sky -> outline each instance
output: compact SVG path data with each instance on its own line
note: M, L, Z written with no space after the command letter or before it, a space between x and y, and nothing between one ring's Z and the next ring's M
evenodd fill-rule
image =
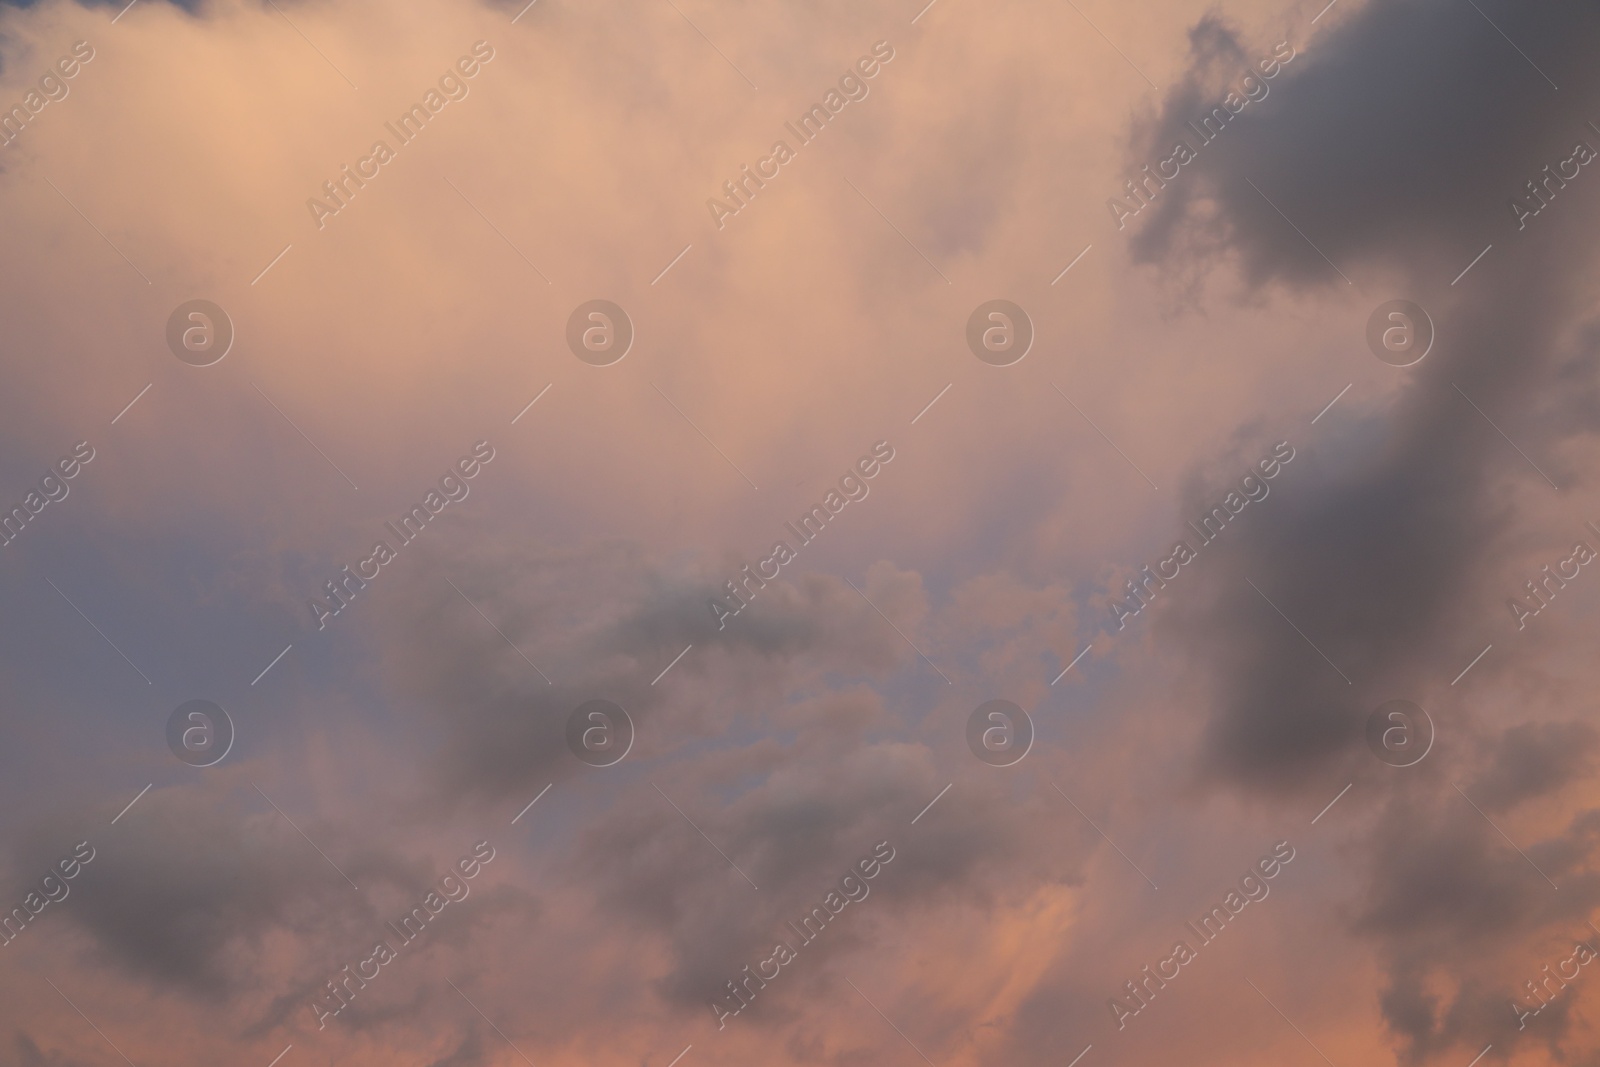
M0 1L0 1043L7 1066L510 1067L1301 1065L1600 1067L1600 800L1593 641L1600 607L1600 308L1594 295L1600 203L1600 7L1590 0L1311 0L813 3L278 0Z

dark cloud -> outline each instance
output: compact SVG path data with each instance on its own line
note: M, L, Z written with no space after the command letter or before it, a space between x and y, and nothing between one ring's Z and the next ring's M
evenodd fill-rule
M859 913L919 899L958 897L982 904L1009 890L1019 871L1045 864L1043 851L1029 848L1000 791L976 788L935 827L919 828L922 847L908 847L907 822L941 787L928 748L878 736L896 725L873 684L906 665L912 655L901 637L843 580L811 574L767 584L745 610L719 630L706 601L744 561L713 566L658 560L637 547L612 542L569 552L503 546L469 537L467 548L454 548L448 574L503 633L503 638L441 578L441 569L421 558L407 582L391 592L409 605L385 615L396 659L391 688L398 715L419 718L433 745L428 809L530 798L548 783L612 775L619 793L549 864L596 912L589 921L662 941L671 951L653 990L669 1004L698 1011L744 966L768 957L786 919L799 919L881 840L898 850L863 904L845 912L783 998L768 998L755 1017L775 1021L828 971L818 960L868 935ZM563 727L573 707L595 697L614 700L629 711L640 737L626 767L602 773L581 765L567 750ZM916 575L880 566L869 571L866 588L880 606L896 615L913 609L920 595ZM630 772L669 751L679 758L644 781ZM651 685L658 672L691 643L694 648L662 686ZM1074 865L1057 857L1050 877L1069 877ZM757 891L717 852L720 848L761 890ZM1088 849L1088 839L1073 837L1070 849Z
M1464 605L1472 600L1471 568L1482 563L1508 518L1498 500L1480 495L1473 464L1486 460L1475 427L1460 410L1434 413L1434 427L1373 427L1373 431L1404 435L1353 471L1332 470L1306 445L1275 479L1271 495L1203 551L1198 581L1160 622L1194 649L1201 661L1217 664L1217 700L1208 730L1205 757L1215 773L1261 786L1300 784L1306 771L1338 755L1360 738L1367 713L1392 695L1420 692L1459 653L1452 635ZM1221 497L1222 488L1186 492L1187 513L1199 517ZM1444 455L1433 452L1433 439L1447 447ZM1264 437L1256 454L1271 451ZM1428 466L1415 450L1427 449Z
M747 608L719 629L707 602L744 562L668 569L634 547L615 544L568 552L496 548L486 538L466 550L468 562L453 561L448 575L494 623L492 627L442 579L443 569L420 563L404 588L395 591L407 604L387 617L398 653L390 683L396 705L427 720L429 734L443 734L433 759L437 791L428 805L519 795L584 769L566 747L564 727L573 709L592 698L615 701L631 715L643 749L660 750L672 741L719 735L751 719L742 709L780 706L785 687L829 672L854 677L881 676L906 661L910 651L863 599L837 578L809 576L767 583ZM688 707L671 695L686 688L717 696ZM652 682L690 644L694 650L672 668L671 685ZM654 723L668 714L674 733L665 735Z
M1287 438L1299 451L1268 497L1204 552L1200 580L1159 619L1163 637L1179 640L1214 679L1199 770L1205 779L1277 793L1299 790L1336 762L1367 783L1378 768L1361 743L1365 716L1386 699L1438 693L1483 642L1472 638L1498 620L1476 617L1504 598L1487 584L1527 516L1512 508L1513 489L1525 486L1556 512L1588 477L1561 460L1559 446L1598 427L1589 295L1599 173L1585 168L1520 230L1508 201L1581 140L1600 146L1583 107L1600 97L1600 27L1592 4L1465 5L1436 0L1403 0L1342 11L1330 30L1292 40L1299 54L1130 224L1134 257L1191 281L1196 269L1235 264L1253 300L1296 289L1349 301L1347 346L1361 358L1366 315L1391 297L1415 299L1430 311L1439 337L1390 410L1377 414L1340 411L1316 428L1271 412L1228 461L1242 468L1270 441ZM1499 817L1588 773L1595 734L1584 722L1515 722L1566 714L1534 704L1492 724L1457 714L1446 728L1470 742L1412 772L1380 779L1394 796L1357 852L1370 890L1352 925L1375 942L1387 977L1379 1005L1408 1065L1493 1042L1502 1050L1533 1039L1566 1056L1565 1008L1542 1019L1538 1038L1520 1037L1508 1003L1531 948L1580 931L1600 892L1587 860L1595 840L1592 815L1514 849L1453 787L1442 762L1482 748L1487 765L1465 780L1478 805ZM1243 76L1244 67L1272 50L1207 17L1191 32L1191 69L1133 137L1132 168L1164 158ZM1193 473L1183 503L1192 516L1216 501L1228 472L1225 464ZM1494 249L1456 286L1450 283L1491 242ZM1478 685L1510 667L1479 665ZM1508 445L1502 430L1543 470Z
M1542 841L1522 841L1522 855L1454 789L1435 780L1394 797L1369 842L1370 889L1354 917L1356 932L1376 938L1389 978L1379 1001L1387 1024L1403 1043L1404 1062L1415 1064L1453 1047L1494 1042L1499 1048L1514 1049L1519 1042L1538 1041L1558 1053L1567 1035L1566 1008L1540 1014L1538 1025L1523 1036L1508 1002L1513 998L1529 999L1522 983L1539 976L1540 966L1570 954L1574 939L1592 941L1585 919L1600 901L1600 877L1589 869L1588 857L1597 842L1597 812L1584 812Z
M1470 6L1415 0L1364 6L1333 30L1303 42L1264 100L1251 104L1133 221L1135 254L1152 261L1235 258L1253 287L1309 287L1356 296L1327 258L1362 288L1351 309L1350 344L1360 345L1366 313L1394 295L1377 278L1405 278L1404 293L1429 307L1440 337L1394 411L1359 428L1338 422L1315 429L1273 416L1256 449L1278 435L1300 445L1303 457L1279 477L1272 497L1209 551L1205 599L1191 599L1167 622L1208 659L1221 664L1207 763L1217 773L1258 784L1286 784L1355 741L1365 712L1391 695L1416 692L1461 657L1458 626L1510 524L1507 484L1539 477L1484 418L1487 413L1568 492L1584 477L1553 456L1560 438L1595 426L1594 410L1568 410L1561 420L1537 419L1555 382L1593 364L1592 348L1571 346L1582 324L1582 278L1593 251L1571 231L1596 215L1592 200L1570 191L1546 210L1566 212L1565 223L1541 217L1519 235L1506 200L1587 129L1567 100L1583 100L1600 78L1584 57L1600 40L1600 24L1551 9L1500 12L1501 27L1563 85L1559 95ZM1241 78L1239 64L1266 52L1209 17L1192 32L1194 67L1138 135L1143 156L1185 134L1187 124ZM1217 479L1196 477L1184 507L1197 515L1221 492ZM1348 686L1245 580L1253 581L1353 683ZM1340 434L1341 467L1326 466L1306 440ZM1448 283L1492 239L1496 250L1456 289Z
M934 753L921 745L833 730L824 717L792 744L776 737L742 747L700 750L689 760L629 786L609 811L574 840L570 880L602 908L606 923L670 946L667 968L653 984L666 1002L699 1010L745 967L769 956L778 937L798 944L783 926L805 915L882 841L896 853L869 884L868 898L848 907L780 984L785 994L766 998L740 1020L792 1021L790 1011L834 980L826 962L832 955L869 942L881 919L900 917L916 906L966 906L977 912L1033 890L1041 881L1074 882L1097 841L1085 826L1043 844L1025 828L1060 816L1054 794L1044 790L1019 805L1007 781L963 775L954 787L961 799L941 806L939 816L913 828L909 820L942 789Z
M455 856L413 859L336 821L304 815L296 821L319 845L314 847L257 793L240 769L203 784L154 790L113 829L71 836L58 826L41 827L38 839L88 840L96 852L71 883L68 897L44 911L37 923L61 922L84 933L91 960L199 1002L261 1005L240 1035L256 1037L290 1020L310 1021L307 1005L332 973L368 955L377 939L390 937L384 925L423 899ZM404 956L408 958L469 944L479 926L512 912L535 917L539 908L525 891L480 881L460 905L451 905ZM414 1014L419 996L408 982L388 980L379 995L365 997L340 1019L346 1027L367 1028ZM32 845L17 869L44 869L35 858L48 852ZM317 851L320 846L361 888L357 890ZM292 809L298 806L291 789L279 799ZM21 937L36 938L30 926Z
M1490 812L1504 811L1524 801L1550 794L1591 773L1597 736L1594 727L1582 720L1556 723L1526 723L1508 728L1495 740L1493 760L1469 790L1478 804Z
M15 1034L14 1043L17 1067L86 1067L87 1061L65 1056L58 1052L45 1052L29 1034L20 1031Z
M860 912L902 911L909 902L946 896L986 905L1010 887L1042 875L1046 849L1031 848L1000 790L967 788L960 805L951 805L939 825L908 831L910 817L940 789L928 753L919 746L881 742L840 752L793 753L729 805L719 802L720 786L703 790L677 772L656 784L698 824L699 832L648 784L635 789L608 819L585 834L579 846L577 883L587 886L618 921L671 939L675 966L658 982L661 995L683 1004L703 1004L744 966L768 955L786 920L798 921L882 840L897 853L870 884L870 896L845 910L818 947L831 950L864 937L871 927L860 921ZM758 747L698 761L694 778L753 780L765 754ZM700 836L702 830L760 888L759 894ZM813 962L798 969L819 981L822 969ZM1056 872L1071 869L1071 861L1056 857ZM826 953L808 948L813 959Z
M89 934L95 956L127 972L201 999L218 1000L255 986L253 962L267 933L283 925L311 931L325 928L317 917L336 904L337 893L328 880L338 876L273 812L268 818L246 809L244 796L226 789L156 789L113 831L85 831L70 837L53 826L40 829L39 838L58 837L57 851L66 856L72 849L65 843L87 840L94 855L70 884L71 893L37 920L67 921Z
M1191 128L1239 84L1251 64L1270 55L1276 38L1256 44L1212 16L1191 31L1192 65L1156 115L1136 128L1133 167L1168 156L1179 139L1197 147L1199 158L1156 195L1151 209L1132 223L1135 256L1154 263L1181 249L1237 254L1251 281L1344 286L1327 259L1364 284L1383 265L1399 266L1431 289L1443 288L1487 242L1517 233L1506 201L1579 138L1592 137L1582 103L1595 99L1600 76L1588 59L1600 34L1591 5L1509 6L1492 14L1514 46L1470 6L1438 0L1369 3L1334 29L1307 38L1288 35L1297 54L1271 82L1267 98L1248 105L1204 148ZM1562 86L1557 93L1517 46Z

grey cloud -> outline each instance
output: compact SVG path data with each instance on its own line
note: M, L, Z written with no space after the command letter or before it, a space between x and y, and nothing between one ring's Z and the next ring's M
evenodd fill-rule
M1373 415L1348 405L1317 427L1272 412L1254 440L1289 439L1301 454L1276 480L1272 497L1203 551L1198 581L1157 620L1162 638L1176 640L1212 671L1200 775L1211 781L1277 794L1297 792L1335 765L1374 781L1361 737L1365 716L1385 698L1439 693L1480 644L1474 614L1504 595L1483 584L1526 516L1511 511L1511 486L1530 485L1553 504L1585 485L1587 474L1560 461L1557 446L1600 426L1594 399L1595 327L1589 316L1594 198L1568 187L1519 232L1507 201L1580 138L1599 144L1582 108L1600 90L1600 24L1580 5L1488 5L1504 37L1471 4L1407 0L1342 12L1333 28L1293 42L1299 52L1262 101L1250 104L1130 222L1133 257L1178 278L1231 262L1254 300L1296 289L1347 302L1350 350L1361 354L1366 315L1381 301L1404 295L1430 309L1439 338L1389 410ZM1351 925L1374 940L1387 979L1379 1003L1405 1063L1418 1065L1447 1050L1537 1041L1570 1055L1559 1012L1537 1037L1519 1036L1506 1000L1527 947L1580 929L1600 890L1586 860L1597 833L1592 813L1521 847L1562 889L1557 894L1451 786L1443 754L1406 778L1379 778L1393 793L1381 819L1355 849L1370 888ZM1468 789L1499 814L1587 773L1593 733L1581 724L1530 725L1455 717L1456 732L1491 755ZM1133 130L1130 169L1166 156L1240 69L1266 51L1211 17L1193 31L1191 68L1156 114ZM1509 659L1477 667L1480 686L1500 672L1534 669L1539 651L1522 644ZM1214 472L1196 470L1182 497L1191 513L1216 495ZM1562 487L1558 496L1484 417L1485 413ZM1455 287L1450 282L1490 242L1495 248ZM1507 36L1562 87L1557 94ZM1532 707L1516 716L1549 718L1558 710Z
M87 1062L73 1057L68 1057L57 1052L45 1052L27 1032L18 1031L14 1038L17 1067L87 1067Z
M432 757L436 791L425 802L455 804L468 797L497 799L535 789L581 769L564 745L565 722L574 707L594 697L612 700L626 709L640 733L671 706L672 687L717 685L718 699L691 710L672 709L673 721L692 737L723 733L739 716L737 708L778 703L784 684L825 669L863 677L887 673L910 655L903 642L856 593L838 579L805 575L768 584L745 610L719 631L707 603L734 566L668 569L632 546L604 545L573 553L494 547L487 539L469 548L470 561L453 564L447 575L438 566L420 566L396 594L411 605L388 616L395 643L407 649L396 664L395 702L443 733L438 753ZM504 639L442 579L449 575L504 634ZM695 649L673 668L672 686L651 683L691 643ZM526 654L554 683L550 685L521 657ZM456 624L439 627L441 615Z
M305 817L296 820L362 889L358 892L254 790L240 768L203 783L154 790L112 830L70 837L60 827L43 827L38 836L91 841L96 854L71 883L71 894L39 917L75 927L86 935L90 958L165 989L202 1002L261 1003L241 1036L258 1036L301 1013L330 973L366 954L384 933L384 923L420 900L442 873L432 861L412 859L329 820ZM536 915L537 907L520 890L488 884L474 889L471 908L451 908L410 955L466 945L479 925L508 910ZM403 1016L407 1010L370 997L353 1008L354 1027ZM285 959L277 936L292 935L295 950ZM275 799L295 810L291 793ZM385 986L399 993L403 982Z
M791 994L764 998L750 1017L774 1021L829 978L826 956L871 935L866 915L903 915L910 905L960 899L980 908L1045 878L1070 880L1092 844L1085 835L1045 848L1022 828L1048 816L1048 798L1014 809L1008 788L962 778L960 801L945 804L938 817L912 829L909 818L941 789L928 754L918 746L879 742L837 753L800 753L732 801L721 799L755 756L746 751L699 761L691 775L681 769L658 784L761 889L755 891L648 785L637 786L604 824L586 832L579 844L576 882L589 887L615 919L670 939L674 964L657 986L667 1000L700 1008L745 966L770 956L776 937L798 943L784 928L785 920L798 922L880 841L888 841L896 855L870 883L867 899L847 907L794 967L800 977L782 981ZM713 786L696 790L693 782L709 778Z
M1212 772L1266 786L1284 786L1355 742L1364 713L1388 695L1415 691L1461 655L1456 633L1463 605L1480 602L1477 578L1512 522L1501 487L1508 479L1539 478L1462 394L1470 396L1565 488L1583 479L1550 457L1559 436L1594 426L1594 411L1579 411L1555 422L1533 419L1554 381L1593 361L1593 352L1561 348L1581 321L1583 267L1593 252L1568 230L1594 214L1574 196L1552 203L1569 221L1517 235L1505 200L1583 125L1564 102L1600 78L1581 58L1600 38L1600 26L1541 12L1505 13L1502 27L1566 83L1560 98L1470 7L1416 0L1364 6L1336 29L1304 42L1265 100L1248 106L1133 226L1135 254L1182 268L1196 256L1234 254L1251 283L1351 292L1309 241L1363 284L1365 296L1351 311L1350 343L1358 346L1378 269L1409 277L1412 295L1431 308L1441 338L1393 412L1356 429L1338 420L1313 430L1275 415L1271 421L1304 457L1280 475L1273 499L1227 534L1203 568L1207 590L1165 620L1181 638L1221 665L1207 757ZM1138 135L1147 152L1178 135L1199 102L1213 99L1243 58L1261 52L1209 18L1196 27L1193 70ZM1253 580L1356 684L1351 688L1246 584ZM1463 290L1449 281L1491 237L1504 247ZM1353 469L1325 469L1308 439L1332 435ZM1197 482L1184 496L1192 512L1209 502L1214 482ZM1249 186L1252 180L1307 234L1307 241Z
M1150 214L1131 222L1136 257L1153 262L1181 249L1236 252L1253 282L1281 279L1295 284L1344 285L1325 260L1250 186L1252 181L1335 263L1346 269L1387 262L1424 276L1455 263L1457 271L1513 221L1505 201L1577 138L1589 135L1579 101L1594 100L1600 75L1589 61L1600 30L1568 4L1496 10L1496 23L1562 85L1559 95L1472 7L1434 0L1368 4L1331 31L1289 41L1299 54L1274 78L1267 99L1247 105L1175 180L1156 194ZM1191 70L1169 94L1160 112L1135 128L1130 169L1167 155L1177 140L1199 141L1188 125L1215 106L1248 64L1271 53L1271 43L1253 44L1212 16L1191 31Z
M1588 775L1592 769L1597 737L1595 729L1586 722L1569 721L1556 723L1526 723L1508 728L1493 741L1494 760L1470 789L1473 799L1487 810L1493 812L1506 810L1524 801L1553 793L1570 783Z
M113 833L87 833L96 857L79 872L59 917L89 933L95 954L127 971L201 999L220 999L251 988L255 981L250 963L269 930L291 924L311 931L320 925L315 916L338 895L327 876L337 877L274 812L269 818L246 811L239 793L201 788L154 790Z
M1544 841L1522 843L1524 851L1562 887L1558 893L1452 788L1431 799L1422 795L1432 784L1395 796L1371 841L1369 894L1354 916L1356 931L1376 938L1389 976L1379 1002L1390 1029L1403 1040L1403 1062L1416 1065L1453 1046L1490 1042L1511 1051L1521 1044L1538 1041L1558 1053L1569 1033L1565 1005L1540 1015L1537 1027L1520 1032L1508 1003L1552 956L1529 966L1536 955L1587 937L1585 919L1600 900L1600 878L1588 870L1588 855L1598 840L1596 811L1584 812ZM1442 987L1435 979L1444 975L1452 980Z

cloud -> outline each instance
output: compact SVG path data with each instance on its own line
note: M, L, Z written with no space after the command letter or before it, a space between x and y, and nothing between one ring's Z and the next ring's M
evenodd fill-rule
M708 604L737 566L660 562L642 547L613 543L572 550L512 549L489 538L474 538L458 550L447 574L434 562L419 559L391 593L404 607L385 616L393 652L387 681L397 706L444 736L432 760L438 798L501 798L537 789L584 769L566 748L565 727L572 710L590 699L610 699L626 709L638 734L641 757L659 756L675 747L670 739L718 736L750 720L743 708L773 705L789 689L832 673L860 677L881 676L909 660L909 649L865 601L838 578L814 575L768 583L748 607L719 630ZM890 609L917 585L915 577L890 571L871 573L868 592ZM718 696L697 706L671 694L686 690ZM471 600L471 605L442 579L448 575ZM670 682L654 683L671 664Z
M1281 282L1328 287L1344 284L1327 260L1350 272L1396 266L1437 292L1484 246L1470 243L1479 231L1487 241L1515 230L1506 201L1588 131L1583 110L1567 102L1592 99L1600 77L1585 59L1599 31L1590 20L1572 21L1555 8L1517 8L1498 13L1497 23L1517 45L1510 45L1480 13L1440 0L1364 4L1332 29L1291 42L1297 54L1271 84L1270 95L1230 120L1215 142L1200 150L1201 162L1156 194L1150 218L1135 224L1134 252L1146 262L1159 262L1175 252L1196 249L1237 254L1251 283ZM1154 116L1135 126L1133 166L1167 155L1176 140L1198 140L1187 124L1208 113L1252 60L1271 54L1271 41L1259 46L1210 15L1191 31L1191 64ZM1550 71L1562 88L1556 93L1538 70ZM1557 258L1543 269L1553 275L1565 265ZM1538 58L1537 68L1516 49Z
M1345 430L1338 464L1322 462L1318 449L1280 479L1277 492L1208 570L1203 606L1192 599L1168 621L1181 638L1229 669L1218 677L1207 762L1230 779L1282 786L1354 744L1370 692L1415 690L1460 650L1452 644L1460 610L1481 598L1480 577L1510 528L1507 482L1540 478L1471 404L1479 403L1570 492L1584 481L1581 471L1558 458L1563 436L1587 434L1594 417L1548 421L1526 417L1593 352L1567 353L1562 344L1584 321L1586 299L1578 283L1593 252L1555 227L1522 236L1510 227L1505 200L1584 127L1561 100L1600 84L1582 55L1600 39L1591 23L1568 33L1557 19L1527 12L1508 17L1503 28L1568 84L1561 97L1475 13L1431 0L1363 6L1335 28L1305 41L1266 99L1235 116L1193 169L1161 190L1133 240L1140 259L1183 264L1194 256L1235 257L1252 287L1318 288L1331 296L1354 293L1326 259L1358 278L1366 295L1381 277L1400 278L1431 311L1441 333L1436 352L1417 368L1396 409ZM1222 23L1207 17L1193 30L1191 69L1138 134L1147 153L1182 135L1187 121L1254 49ZM1482 245L1462 242L1472 232L1497 240L1505 257L1480 264L1466 288L1452 290L1448 282ZM1551 205L1569 213L1569 225L1596 216L1589 202L1574 197ZM1185 508L1199 512L1208 484L1197 478L1185 495ZM1287 628L1285 614L1316 644ZM1309 431L1277 430L1292 441Z
M85 1067L88 1061L66 1056L58 1052L45 1052L27 1032L17 1031L14 1038L18 1067Z
M489 1054L482 1031L475 1025L469 1034L452 1050L447 1054L430 1062L427 1067L478 1067L489 1062Z
M1503 1001L1542 946L1581 929L1600 821L1587 790L1596 738L1576 703L1593 686L1575 592L1526 640L1503 644L1503 597L1534 547L1570 537L1600 415L1588 168L1520 231L1505 202L1582 132L1596 30L1554 7L1487 12L1562 88L1558 95L1469 3L1342 0L1251 105L1111 243L1097 185L1121 166L1152 162L1282 37L1202 16L1171 71L1192 5L1160 0L1137 11L1167 33L1125 34L1127 14L1024 5L889 12L828 0L820 7L535 5L373 9L362 0L284 9L247 2L133 7L71 96L8 152L4 306L16 329L0 475L27 486L72 427L101 427L104 457L7 557L4 668L28 697L1 747L9 798L31 823L59 773L96 800L96 860L25 959L75 969L69 990L141 1064L145 1045L180 1063L311 1055L352 1063L498 1064L507 1034L539 1061L662 1065L693 1040L695 1058L878 1063L899 1039L842 979L848 975L937 1062L1060 1063L1079 1031L1106 1025L1105 999L1280 830L1304 853L1238 939L1140 1023L1205 1063L1278 1056L1234 1010L1242 981L1309 958L1376 982L1296 1020L1345 1063L1397 1047L1414 1059L1512 1042ZM1299 455L1127 639L1102 640L1101 578L1207 506L1280 439ZM412 903L463 844L511 839L469 901L320 1034L307 998ZM722 232L707 228L702 200L880 34L898 50L871 92ZM714 1053L702 1041L706 1002L880 839L899 855ZM490 435L501 458L324 632L308 627L305 603L472 440ZM323 231L308 224L303 201L478 36L498 50L484 76ZM869 441L887 432L901 456L837 525L721 629L707 605ZM239 750L204 775L169 760L158 727L171 706L207 691L238 713ZM209 293L233 313L240 346L214 369L175 363L160 332L176 300ZM1427 361L1392 374L1361 347L1366 314L1392 295L1423 301L1440 330ZM1380 767L1361 743L1366 713L1396 695L1434 711L1440 743L1420 769ZM1004 294L1036 316L1036 351L1004 371L972 360L961 327L977 301ZM613 369L580 364L562 346L570 309L602 294L629 307L638 347ZM966 715L995 696L1035 711L1036 749L1015 769L980 765L964 747ZM567 716L594 697L621 703L638 731L627 761L599 771L566 750ZM76 1067L78 1019L57 1001L14 1042L23 1063ZM39 47L110 14L62 3L0 13ZM1195 280L1207 321L1153 322L1153 285ZM1145 87L1106 39L1171 88L1157 109L1126 123L1117 103ZM76 836L43 820L14 867L28 878ZM1360 384L1314 428L1301 408L1326 375ZM1451 786L1455 781L1562 887L1559 896ZM199 1004L215 1046L167 1048ZM1479 615L1497 646L1459 688L1448 682L1475 652ZM1573 1050L1583 1037L1549 1012L1540 1039ZM1303 844L1298 831L1348 781L1352 788ZM1258 28L1281 16L1249 1L1229 8ZM1465 396L1562 486L1554 492ZM158 783L110 833L107 819L152 778ZM6 979L31 1019L32 969ZM260 799L261 784L317 845Z
M138 817L131 816L112 833L101 831L84 834L96 853L74 881L58 917L87 933L96 956L133 976L149 980L202 1000L220 1001L256 987L256 966L270 933L285 926L309 933L329 931L326 915L340 911L339 877L270 808L266 815L246 810L242 795L230 790L160 790L140 799Z
M1527 801L1554 793L1592 773L1597 736L1595 728L1587 722L1572 720L1553 723L1524 723L1509 727L1494 739L1492 761L1471 788L1472 797L1488 812L1501 812Z
M1582 280L1592 276L1595 199L1565 188L1521 231L1507 202L1580 139L1597 143L1580 107L1600 90L1600 73L1586 58L1600 42L1600 25L1545 8L1496 8L1497 29L1470 6L1412 0L1363 5L1306 40L1262 101L1250 105L1131 222L1134 257L1172 276L1232 264L1253 299L1313 293L1349 306L1348 347L1358 348L1365 314L1394 295L1421 301L1439 329L1435 350L1412 371L1387 411L1343 410L1277 481L1272 499L1227 534L1197 584L1158 619L1160 636L1181 642L1212 676L1198 775L1214 784L1281 796L1321 789L1335 766L1368 781L1374 766L1361 741L1366 714L1389 696L1409 694L1444 711L1451 676L1472 656L1463 646L1462 621L1503 599L1500 574L1520 528L1560 520L1589 477L1571 457L1590 444L1597 420L1586 371L1595 361L1592 303ZM1559 896L1452 787L1440 761L1461 759L1447 751L1403 785L1384 778L1393 797L1356 850L1370 890L1353 928L1375 939L1388 978L1380 1006L1406 1063L1421 1063L1448 1050L1517 1041L1505 997L1527 944L1577 929L1599 898L1588 863L1592 816L1569 812L1567 829L1530 841L1528 822L1512 824L1527 853L1563 887ZM1480 741L1487 762L1468 789L1497 818L1588 774L1594 737L1586 723L1514 721L1556 713L1538 703L1439 724ZM1191 31L1191 64L1156 114L1135 125L1131 161L1163 158L1250 59L1265 52L1214 16ZM1542 650L1523 642L1508 660L1478 666L1477 687L1539 669ZM1183 498L1197 513L1217 480L1197 467ZM1312 431L1274 418L1254 439L1306 440ZM1557 1051L1569 1034L1555 1023L1539 1039ZM1451 281L1489 244L1493 250L1455 285ZM1450 992L1438 980L1445 973L1464 976Z

